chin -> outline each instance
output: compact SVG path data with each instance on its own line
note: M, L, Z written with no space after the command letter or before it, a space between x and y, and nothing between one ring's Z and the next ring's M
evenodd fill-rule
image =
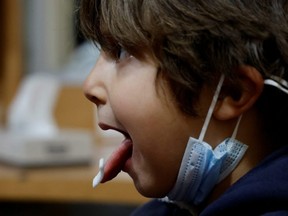
M170 189L165 189L161 187L156 187L157 184L149 183L142 183L138 181L133 180L134 182L135 187L138 192L143 196L149 198L160 198L164 197L169 193Z

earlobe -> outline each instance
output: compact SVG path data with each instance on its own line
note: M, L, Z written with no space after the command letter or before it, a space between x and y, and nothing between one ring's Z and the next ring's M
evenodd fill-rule
M261 94L262 92L264 83L263 78L259 71L253 67L244 65L236 69L235 73L238 73L239 79L240 89L238 97L234 97L234 96L231 92L227 91L222 96L218 101L213 113L214 117L220 120L227 120L232 119L239 116L251 108L255 103Z

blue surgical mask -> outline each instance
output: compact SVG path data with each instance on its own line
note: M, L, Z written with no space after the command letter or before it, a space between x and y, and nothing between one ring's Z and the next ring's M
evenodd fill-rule
M175 185L164 200L171 201L182 204L197 205L201 203L208 195L216 184L223 180L227 176L229 175L238 164L242 158L248 146L240 142L235 139L241 117L238 120L231 138L226 139L213 150L211 146L203 140L215 106L224 80L224 75L222 75L216 90L198 139L191 137L189 138Z
M246 145L232 138L227 138L213 150L210 145L202 141L202 142L197 139L191 137L188 142L182 162L176 183L174 187L167 196L170 200L190 203L197 205L203 201L211 191L215 185L229 175L237 165L243 156L247 148Z

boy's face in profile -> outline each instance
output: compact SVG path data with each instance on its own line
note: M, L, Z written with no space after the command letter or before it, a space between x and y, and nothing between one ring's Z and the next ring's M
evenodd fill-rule
M113 129L121 132L125 137L125 142L132 144L125 151L125 159L123 152L117 156L117 161L122 161L121 169L128 173L132 178L137 189L142 195L150 197L161 197L171 190L177 178L178 171L189 136L199 129L199 125L196 129L190 126L198 124L194 122L191 124L192 118L186 116L176 108L176 104L173 100L167 87L163 82L156 88L156 82L157 68L154 62L151 60L140 61L122 49L118 59L114 59L102 51L98 60L91 73L84 84L84 90L87 97L97 105L98 117L99 126L106 130ZM114 163L108 161L106 165L113 172L117 172L119 164Z

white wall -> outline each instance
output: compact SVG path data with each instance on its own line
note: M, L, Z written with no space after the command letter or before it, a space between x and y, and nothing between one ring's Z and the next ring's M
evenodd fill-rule
M74 48L73 15L74 11L73 0L22 0L24 11L24 26L25 32L24 43L26 70L29 73L34 72L55 71L64 64L67 59L67 55L69 55Z

